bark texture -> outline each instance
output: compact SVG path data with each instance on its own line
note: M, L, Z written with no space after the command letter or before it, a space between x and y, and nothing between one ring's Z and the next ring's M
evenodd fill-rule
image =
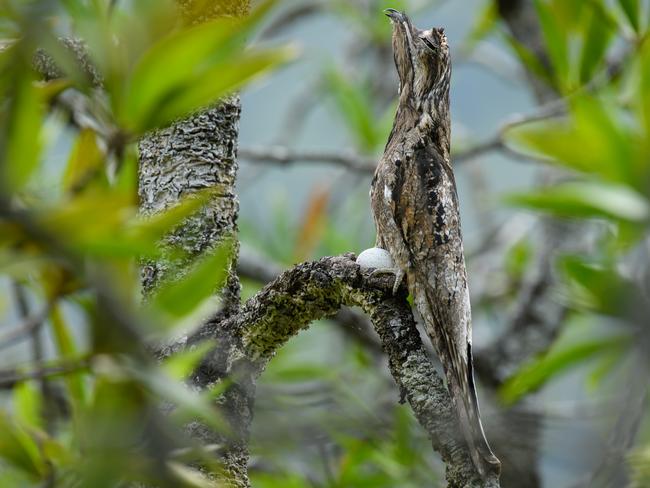
M149 134L140 141L139 191L141 211L146 214L159 212L177 203L183 196L207 188L220 187L219 196L213 199L172 234L166 237L166 243L181 248L188 253L189 258L145 262L142 267L142 282L145 293L151 290L163 279L176 279L182 276L193 258L212 248L237 232L238 201L235 192L237 168L236 152L240 111L239 97L231 97L217 106L196 114L169 127ZM254 390L232 389L221 399L234 433L228 439L196 422L188 426L191 434L207 444L218 444L224 446L218 453L223 463L225 478L231 486L248 487L247 467L249 455L247 444L251 416L243 406L251 403ZM237 257L235 254L226 286L221 291L222 307L216 314L220 317L225 318L238 310L240 285L235 270ZM218 381L222 376L216 374L210 376L210 381L192 381L198 388Z
M224 100L218 105L195 114L168 127L149 134L140 141L139 192L141 211L146 214L156 213L173 205L186 195L208 188L219 188L219 194L171 235L167 236L164 242L186 250L189 258L177 260L164 260L142 263L142 282L145 293L153 289L163 279L176 279L182 276L191 260L236 234L239 205L235 190L237 171L237 147L241 107L239 97L233 96ZM218 454L224 468L219 481L225 486L250 487L247 471L249 457L248 440L254 393L254 384L241 379L218 400L218 406L231 426L230 434L218 433L195 421L187 427L191 434L205 443L221 445ZM231 0L207 3L200 0L178 0L187 23L199 23L221 16L245 16L250 10L250 0ZM221 309L215 313L215 322L223 320L238 311L240 300L240 284L236 272L238 247L236 247L227 282L221 293ZM223 380L224 367L216 370L200 371L189 380L195 387L202 388ZM228 348L231 341L221 341L219 348Z

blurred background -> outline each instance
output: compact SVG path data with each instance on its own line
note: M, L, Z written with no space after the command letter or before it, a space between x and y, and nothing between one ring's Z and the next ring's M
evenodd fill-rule
M372 173L389 133L398 91L390 44L390 24L381 11L388 6L406 11L419 28L444 27L452 49L453 70L451 90L452 152L458 186L474 316L474 346L478 353L481 403L489 438L505 464L503 486L626 486L620 471L632 467L647 474L647 461L635 464L628 448L647 442L647 427L648 349L647 333L648 241L643 236L647 213L634 223L611 208L633 182L616 175L637 164L639 179L633 183L634 190L647 195L650 154L630 154L649 144L641 128L649 122L639 112L648 99L633 89L635 65L647 35L635 29L625 11L639 9L639 26L648 24L647 5L608 2L362 1L287 2L264 26L258 38L272 42L298 43L301 57L289 67L244 91L240 138L240 222L245 293L251 293L270 275L298 261L373 247L375 235L367 197ZM321 486L430 486L432 469L442 477L441 467L406 406L396 405L398 394L373 339L345 328L368 328L339 316L336 322L317 323L282 350L261 380L252 440L259 451L260 486L273 486L282 471L289 486L305 486L304 477ZM617 286L632 286L645 297L626 301ZM641 233L629 242L625 234L634 227ZM619 314L640 314L631 323ZM640 477L636 486L645 486L650 480ZM618 311L604 311L601 300Z
M269 60L265 76L242 88L238 177L240 253L238 267L244 301L294 263L373 247L375 237L368 197L371 177L391 128L398 93L390 43L391 27L382 10L389 7L406 11L418 28L444 27L451 47L453 67L451 89L452 159L458 187L472 303L476 374L484 424L493 449L503 463L503 487L650 487L650 319L650 2L643 0L392 0L295 0L278 2L244 33L253 49L298 49L296 59L280 68ZM254 487L405 487L444 486L444 465L398 393L371 324L358 310L343 310L336 317L313 324L279 351L259 380L251 436L251 480ZM72 408L101 419L107 408L135 409L125 399L143 392L178 403L183 393L157 389L158 372L143 379L126 366L105 363L105 356L132 354L130 350L99 348L93 326L102 297L87 293L68 274L53 280L78 288L57 298L58 309L48 301L48 273L35 274L43 244L23 247L25 236L16 234L7 205L0 221L0 288L5 298L0 299L0 366L4 368L2 428L12 434L0 438L2 486L66 486L66 479L39 485L48 464L70 466L78 453L75 428L47 437L38 413L44 394L29 377L29 356L40 342L41 357L67 360L50 366L65 379L63 391L73 395ZM122 186L132 192L135 183L121 176L134 168L135 148L92 145L61 115L36 115L20 88L34 81L28 56L14 48L2 52L4 179L2 198L17 198L23 210L61 204L57 217L73 235L83 224L73 219L94 213L112 221L112 203L73 207L57 185L74 150L117 166L118 183L101 197L117 203ZM142 227L140 242L118 225L74 246L72 255L104 265L118 285L137 289L134 256L149 255L163 228ZM34 38L39 10L20 10L28 3L46 7L51 35L72 32L92 15L68 2L7 2L3 2L3 38ZM105 63L108 99L100 113L135 135L170 122L175 114L146 119L119 101L124 86L117 61ZM168 18L151 2L124 2L122 35L151 42L164 34ZM11 169L16 148L30 148L32 138L16 141L16 127L46 135L39 177ZM38 342L19 343L9 327L22 318L46 324ZM198 401L182 405L191 414L209 416ZM153 315L176 313L155 302ZM193 359L172 374L180 377L192 369ZM170 330L189 318L174 315ZM141 24L146 27L135 37L125 35ZM50 86L46 99L66 87ZM100 474L105 467L98 458L93 466ZM14 181L32 180L17 191ZM133 382L114 386L117 376ZM116 426L106 422L102 433Z

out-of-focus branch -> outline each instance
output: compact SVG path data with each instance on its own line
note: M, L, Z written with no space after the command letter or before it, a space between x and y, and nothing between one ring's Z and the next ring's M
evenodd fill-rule
M78 362L70 362L54 366L45 367L41 367L28 371L23 371L16 368L0 370L0 390L5 390L14 388L19 383L37 379L42 380L48 378L65 375L74 372L80 371L89 367L87 361L80 361Z
M32 361L36 364L41 364L43 360L44 352L43 342L41 332L44 321L48 314L54 300L48 302L41 313L35 316L41 319L30 324L27 323L34 318L30 316L30 308L27 295L24 286L16 281L12 281L12 285L15 303L21 318L24 321L23 326L28 325L27 329L32 351ZM38 381L44 404L42 411L48 433L52 429L55 416L55 398L51 386L47 381L47 377L43 376ZM14 333L20 331L15 329ZM2 341L0 347L3 347Z
M48 316L53 304L48 302L38 313L26 314L21 318L21 323L17 325L0 337L0 351L30 337L32 334L40 328L43 322Z
M265 28L259 36L263 39L268 38L278 34L307 17L317 14L322 11L325 5L324 2L319 2L315 2L299 4L286 9Z
M306 329L312 321L334 315L342 306L358 306L370 317L388 357L390 370L403 398L408 401L418 421L430 436L433 446L441 455L447 466L448 487L499 487L499 482L495 475L482 481L476 472L458 427L456 414L444 383L436 371L423 345L416 327L410 307L403 292L395 296L392 292L392 277L372 275L372 271L360 269L351 254L300 264L280 275L246 303L237 314L224 321L208 323L193 336L184 340L183 344L191 345L204 339L230 334L233 346L225 360L221 353L213 355L214 366L208 361L201 367L206 370L227 366L231 371L230 376L240 378L246 375L253 378L259 375L278 349L301 330ZM173 346L167 351L161 351L163 356L177 349Z
M376 159L358 154L352 151L322 151L294 149L286 146L278 145L260 147L240 147L239 152L239 157L246 160L257 162L266 162L286 166L293 164L305 162L312 163L327 163L343 167L355 172L370 174L374 173L377 163ZM559 99L542 106L531 114L524 114L512 116L502 123L495 134L482 142L451 154L454 165L465 163L488 152L499 151L508 154L518 159L536 159L529 156L523 155L509 148L504 142L504 134L513 127L536 121L558 117L566 112L566 99Z
M351 170L364 173L373 173L377 163L375 159L365 157L350 151L317 151L292 149L284 146L269 146L267 147L243 147L239 149L239 157L250 161L267 162L283 165L288 165L300 162L328 163L344 167Z

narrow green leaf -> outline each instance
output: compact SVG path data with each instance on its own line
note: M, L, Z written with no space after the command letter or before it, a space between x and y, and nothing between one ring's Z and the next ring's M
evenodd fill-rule
M289 364L273 368L268 379L269 381L284 382L299 382L332 379L335 374L331 367L317 364L301 363L296 364Z
M201 70L203 65L212 61L222 59L228 54L227 46L231 52L237 45L225 46L226 42L236 29L232 19L218 19L173 34L163 39L150 49L136 66L130 80L128 92L123 109L128 117L136 126L140 126L143 117L148 117L166 98L170 98L179 88L194 81L194 73Z
M371 103L367 96L367 91L365 87L356 85L347 80L337 70L331 70L326 73L329 91L333 96L338 110L359 145L364 151L371 152L376 149L379 142L379 132Z
M594 182L576 182L559 185L534 192L515 194L507 197L507 201L514 205L526 208L544 211L559 216L573 218L602 218L634 222L646 222L650 216L650 207L648 201L639 194L626 187Z
M103 167L104 155L97 145L97 137L93 130L87 129L82 129L73 148L63 179L63 184L66 191L76 191L80 189L96 175Z
M197 366L200 361L204 358L209 351L213 349L216 345L214 341L207 340L195 346L190 347L178 352L164 360L161 366L164 372L168 374L172 378L179 381L187 378Z
M43 113L42 102L37 88L30 77L24 76L15 81L9 112L8 131L5 150L6 190L17 191L23 188L36 168L39 162L42 142L41 137L41 129ZM20 70L20 65L16 69Z
M470 51L475 47L477 43L484 39L487 35L495 29L498 24L499 16L497 3L492 1L485 1L481 7L479 12L475 17L474 23L464 42L464 49Z
M212 198L218 193L218 188L211 187L188 195L183 198L181 202L163 211L152 215L144 216L139 215L128 223L126 232L130 239L147 241L154 244L167 234L172 231L186 219L200 209Z
M568 88L570 71L569 60L569 42L567 33L559 24L551 7L546 0L535 0L535 4L546 47L546 49L554 69L554 79L560 82L562 88Z
M601 314L629 320L635 322L635 312L650 305L637 284L623 277L616 269L591 262L580 256L565 256L560 260L559 265L571 294L571 298L576 306L589 309Z
M205 300L219 290L225 282L233 252L234 240L228 239L209 254L201 258L189 271L183 278L175 279L161 285L148 304L154 310L175 318L181 318L189 314Z
M278 66L287 62L295 57L296 51L292 48L286 47L266 50L260 49L254 49L242 52L221 62L214 63L194 78L186 80L184 84L176 87L176 91L172 94L162 103L155 112L149 113L149 117L144 122L140 129L147 129L165 125L176 119L215 102L254 79L267 73Z
M637 107L638 116L645 130L645 148L646 154L650 154L650 43L646 42L642 47L639 58L639 63L637 93L638 100Z
M618 0L619 5L623 11L630 24L637 33L640 32L640 28L641 4L640 0Z
M40 479L45 474L46 468L45 463L40 454L38 446L35 440L23 429L18 426L7 416L5 412L0 411L0 458L9 464L31 475L36 479Z
M55 207L45 209L38 215L39 223L57 235L65 243L79 253L96 256L121 257L132 257L140 255L156 255L159 251L154 244L128 235L125 231L127 222L135 216L137 211L130 196L99 188L93 188L93 192L82 192L74 198Z
M505 261L505 268L512 279L520 279L524 274L533 254L533 249L531 243L528 239L524 238L517 242L508 250Z
M159 371L151 369L143 370L139 368L127 368L130 375L139 381L143 386L157 397L171 402L176 407L173 416L177 418L181 417L185 420L195 419L199 418L209 426L219 432L224 432L228 426L213 405L214 396L223 393L223 389L228 386L228 382L224 382L213 389L197 393L184 384L166 376Z
M618 109L611 103L594 97L576 97L572 102L571 116L567 119L536 122L514 127L506 131L504 136L507 144L514 149L550 158L549 161L581 172L599 175L604 180L626 184L643 192L647 191L648 167L643 162L639 142L635 138L616 117Z
M583 30L583 42L580 59L580 82L583 84L589 81L597 70L603 63L607 49L613 37L614 31L608 19L602 15L600 10L593 6L586 13L587 19L582 22Z
M43 423L42 410L43 406L42 397L38 388L32 381L26 381L20 383L14 387L12 401L14 418L25 428L39 430L43 430Z
M617 366L624 360L625 352L625 348L615 348L609 352L603 352L597 360L597 364L590 373L587 379L587 386L594 390L602 386L603 382L611 373L615 371Z
M553 77L548 68L541 61L536 54L529 50L526 46L519 42L516 38L509 34L502 32L502 37L506 43L512 50L527 71L531 73L551 87L555 87L555 82Z
M70 360L76 360L78 356L77 350L73 336L58 305L54 305L50 315L50 319L53 335L54 343L60 357ZM87 396L86 386L84 385L83 373L77 372L73 372L65 375L65 382L76 410L86 404Z
M247 81L254 75L250 72L254 64L258 65L258 70L264 71L288 57L286 50L270 51L265 53L257 52L258 62L253 64L253 55L243 52L243 37L262 20L276 1L263 1L246 19L220 18L174 32L156 43L148 50L134 68L122 104L117 110L123 119L124 125L132 130L141 131L166 123L214 101ZM187 96L185 102L175 100L188 90L201 91L202 95ZM161 109L165 110L164 117L156 114ZM249 56L245 63L239 59L243 56ZM227 82L220 80L221 76L229 78ZM231 67L240 72L236 74L231 72ZM174 108L169 108L168 104L175 104ZM266 57L266 62L262 62L261 57ZM214 82L215 88L209 88Z
M505 382L499 391L499 397L506 404L513 404L523 396L538 389L550 380L565 372L569 369L603 353L626 347L630 342L630 336L625 335L590 340L578 343L555 350L553 349L542 356L527 363L511 378Z

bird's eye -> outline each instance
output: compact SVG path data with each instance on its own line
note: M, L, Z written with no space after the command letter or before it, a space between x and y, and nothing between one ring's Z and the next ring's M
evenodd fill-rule
M437 52L439 50L439 46L430 39L424 36L420 38L425 44L430 49L435 52Z

